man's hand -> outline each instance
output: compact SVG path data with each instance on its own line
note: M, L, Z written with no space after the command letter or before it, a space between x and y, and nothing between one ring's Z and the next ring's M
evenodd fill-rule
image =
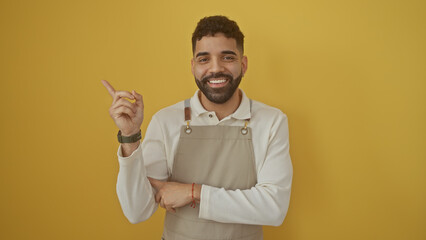
M120 129L123 136L129 136L137 133L140 129L144 116L144 106L142 96L134 91L130 92L126 91L116 91L106 80L102 80L103 85L104 85L113 99L112 105L109 110L109 114L114 121L118 128ZM127 98L136 101L132 103L125 98Z
M151 184L157 191L155 198L157 203L160 203L160 206L171 212L176 212L176 208L182 207L192 202L192 184L185 184L174 182L167 182L161 181L148 177ZM194 193L195 195L195 188Z

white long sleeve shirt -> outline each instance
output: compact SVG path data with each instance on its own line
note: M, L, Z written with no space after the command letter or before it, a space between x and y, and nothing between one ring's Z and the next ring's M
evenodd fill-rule
M214 112L207 112L200 103L197 91L191 99L191 125L217 125L244 126L244 119L251 118L249 126L252 130L252 139L257 176L257 184L250 189L242 190L230 190L202 185L199 216L201 218L226 223L236 223L278 226L282 224L288 209L289 204L293 171L289 151L289 142L288 123L286 115L279 110L253 100L250 112L250 101L243 91L240 107L232 114L219 121ZM155 193L147 177L164 180L171 176L173 163L178 144L181 126L186 124L184 120L184 103L183 101L159 111L153 116L141 145L129 157L122 157L121 144L117 152L120 168L117 183L117 194L124 213L131 223L136 223L146 220L154 213L158 206L155 202ZM188 169L188 175L192 171Z

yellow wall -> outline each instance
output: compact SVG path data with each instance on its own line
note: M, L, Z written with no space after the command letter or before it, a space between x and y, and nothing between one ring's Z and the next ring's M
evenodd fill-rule
M197 21L205 15L224 14L237 21L246 36L246 53L249 59L249 69L241 86L250 97L282 109L289 117L291 152L294 169L294 181L289 212L282 227L265 227L265 239L309 240L314 239L426 239L426 43L426 2L421 0L279 1L184 1L11 1L1 0L0 5L0 112L0 165L0 239L159 239L164 211L160 210L147 222L131 225L122 214L115 192L115 183L118 170L116 128L108 114L111 99L99 80L107 79L118 89L136 89L144 95L146 110L143 131L153 114L160 109L192 95L196 88L190 69L191 48L190 38Z

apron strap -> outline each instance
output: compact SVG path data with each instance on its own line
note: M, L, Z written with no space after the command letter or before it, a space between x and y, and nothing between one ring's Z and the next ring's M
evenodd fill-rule
M250 103L250 114L252 111L252 99L249 99ZM248 118L244 121L250 121L250 118Z
M184 107L185 121L187 122L191 120L191 114L190 99L186 99L184 102Z
M186 134L190 134L192 131L191 126L190 128L189 123L191 120L191 112L190 103L190 99L186 99L184 102L184 112L186 124L187 125L185 130Z

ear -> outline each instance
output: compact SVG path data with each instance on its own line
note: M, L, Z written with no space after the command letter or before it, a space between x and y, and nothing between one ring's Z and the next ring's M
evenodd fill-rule
M243 56L241 60L242 68L242 76L244 76L246 71L247 71L248 65L248 61L247 56Z
M194 60L195 59L191 58L191 70L193 75L195 76L194 71Z

